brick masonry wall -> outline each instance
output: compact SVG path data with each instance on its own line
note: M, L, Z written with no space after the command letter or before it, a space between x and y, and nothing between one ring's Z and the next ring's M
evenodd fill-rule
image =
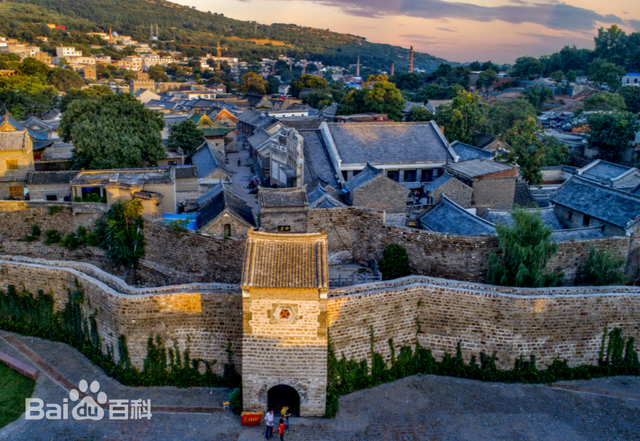
M117 358L118 337L125 334L132 362L141 369L147 353L147 341L149 337L161 336L169 349L176 342L182 353L188 345L192 359L202 359L213 364L212 370L220 375L227 360L226 346L231 341L234 361L241 369L242 303L238 286L209 284L146 289L137 289L126 285L123 281L89 265L60 262L56 264L25 258L12 261L0 258L0 288L4 289L9 285L35 293L40 290L54 295L56 311L62 309L68 300L68 290L75 290L76 279L85 293L84 311L87 316L97 311L96 320L99 334L103 342L103 351L108 344L113 346Z
M330 255L344 250L351 253L356 261L370 261L380 259L386 246L393 243L401 244L407 251L414 274L473 282L483 282L486 272L486 261L491 253L499 254L498 241L496 237L466 236L448 235L410 228L389 226L384 223L384 213L376 210L350 207L349 208L310 210L308 224L310 232L325 230L328 235ZM629 237L610 237L591 241L560 243L558 256L549 263L549 270L562 270L566 272L565 284L572 284L578 271L587 263L590 245L596 248L610 248L619 255L626 256L629 249Z
M406 209L406 200L410 192L409 190L383 175L378 175L377 177L353 191L352 202L352 206L368 207L376 209L384 210L388 213L405 213Z
M640 337L640 291L634 287L527 289L503 289L496 287L417 277L411 277L388 283L381 283L331 291L327 307L330 337L337 355L361 360L370 358L370 326L374 329L376 350L388 360L391 356L387 340L393 337L396 354L402 345L415 345L416 336L422 347L430 348L439 360L446 351L453 354L459 341L467 362L473 354L497 352L497 365L501 368L511 368L516 358L534 354L541 369L556 358L567 359L571 366L597 363L604 328L622 328L624 337Z
M432 192L433 204L437 204L442 201L442 194L446 194L447 197L464 208L471 208L473 189L457 179L451 179L443 185L436 189Z

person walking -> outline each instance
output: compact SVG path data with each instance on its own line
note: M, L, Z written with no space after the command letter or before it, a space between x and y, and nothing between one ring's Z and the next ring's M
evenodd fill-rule
M237 165L240 166L241 166L242 163L241 159L238 159Z
M272 436L274 421L274 419L273 410L269 409L269 410L265 417L266 427L265 439L270 439Z
M289 419L291 415L290 411L288 406L284 406L281 411L282 416L285 422L285 429L288 430L289 430Z
M280 423L278 427L279 440L282 441L284 441L285 428L285 424L284 419L281 418L279 422Z

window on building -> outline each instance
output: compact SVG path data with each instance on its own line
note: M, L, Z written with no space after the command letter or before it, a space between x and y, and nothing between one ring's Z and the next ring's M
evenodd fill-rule
M568 215L567 219L570 221L572 220L572 218L573 212L569 212Z
M10 160L6 160L6 169L9 170L17 170L19 169L18 164L18 160L16 159L8 159Z
M388 171L387 173L387 177L397 182L399 182L399 171Z
M348 181L348 172L346 171L342 171L342 175L345 182Z
M225 224L223 228L224 230L224 236L230 237L231 235L231 225L229 224Z
M432 180L432 170L422 170L421 175L421 182L431 182Z
M22 198L23 196L23 190L21 186L11 186L10 185L9 190L10 197L15 198Z
M57 201L58 199L58 198L57 194L49 194L51 195L46 195L46 200L49 201Z
M404 181L407 182L414 182L416 181L417 171L415 170L405 170L404 175Z
M588 215L584 215L583 218L583 225L586 227L588 227L590 223L590 216Z
M177 165L177 161L175 160L169 160L168 163L168 165Z
M278 226L277 229L278 232L289 232L290 230L290 226L288 225L284 225L282 226Z
M362 170L354 170L353 173L353 177L357 176L361 171Z

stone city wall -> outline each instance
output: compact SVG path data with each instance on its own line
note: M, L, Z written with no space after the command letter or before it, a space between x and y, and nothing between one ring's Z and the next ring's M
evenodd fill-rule
M491 253L499 254L497 237L481 236L460 236L437 233L411 228L390 226L384 223L384 212L370 209L350 207L346 208L309 210L308 226L310 232L325 230L328 235L330 257L339 252L347 252L357 261L371 261L380 259L386 246L393 243L401 244L407 251L414 274L473 282L484 282L486 271L486 263ZM565 284L573 283L577 274L586 265L590 246L600 249L609 248L616 254L626 257L629 252L630 239L626 237L609 237L597 240L560 243L558 255L549 262L549 271L565 271Z
M232 342L233 359L240 370L241 364L242 312L241 292L237 286L218 284L194 284L156 288L132 288L121 280L91 265L71 262L53 262L23 257L0 256L0 290L12 284L19 290L25 289L35 294L39 290L53 294L55 302L54 309L61 310L68 301L68 292L76 290L76 280L84 291L83 309L87 317L97 311L96 318L99 335L103 343L103 349L112 344L117 358L118 336L125 335L131 359L138 368L142 368L144 359L147 355L147 342L149 337L161 336L169 348L176 342L182 353L188 345L192 359L201 359L213 364L212 368L215 373L222 374L223 367L227 360L226 345Z
M511 368L516 358L534 354L541 369L556 358L567 359L570 365L595 364L598 360L604 328L621 328L625 337L640 338L640 291L635 287L522 289L510 289L421 277L409 277L391 282L383 282L331 291L327 307L330 337L337 355L358 360L370 359L370 328L374 329L375 349L389 361L390 355L388 340L392 337L397 354L403 345L415 346L416 337L421 346L432 350L437 359L441 359L446 351L455 355L456 345L460 342L466 360L482 351L489 355L496 351L498 368Z

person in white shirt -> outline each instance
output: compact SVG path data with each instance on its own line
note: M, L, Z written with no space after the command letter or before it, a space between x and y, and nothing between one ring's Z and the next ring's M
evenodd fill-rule
M274 417L273 410L270 409L266 415L265 417L266 427L265 439L270 439L272 436L274 421Z

